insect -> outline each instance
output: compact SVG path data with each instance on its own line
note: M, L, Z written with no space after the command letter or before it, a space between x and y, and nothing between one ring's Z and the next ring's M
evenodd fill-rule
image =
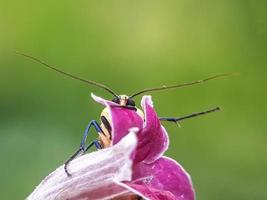
M166 90L176 88L184 87L203 83L215 79L231 75L233 74L222 74L214 76L204 79L187 83L178 84L167 86L163 86L151 88L144 89L133 94L129 96L125 95L117 95L113 90L106 86L100 83L82 78L69 73L54 67L32 56L26 54L20 53L16 53L34 61L41 64L46 67L71 78L78 80L87 84L95 86L103 89L112 95L113 95L112 101L119 107L126 109L130 109L134 110L143 118L144 114L140 109L136 107L135 102L133 98L139 95L150 92ZM103 110L100 115L100 124L95 120L91 120L86 128L84 133L80 144L78 149L65 163L64 169L67 175L70 176L72 175L68 172L68 164L79 155L87 152L90 148L94 146L98 149L102 149L111 146L112 139L111 136L111 120L109 110L106 106ZM167 121L177 123L183 120L194 117L221 110L217 107L212 109L201 112L199 112L184 116L180 117L159 117L160 121ZM89 131L93 126L98 134L98 138L94 140L86 146L86 141Z

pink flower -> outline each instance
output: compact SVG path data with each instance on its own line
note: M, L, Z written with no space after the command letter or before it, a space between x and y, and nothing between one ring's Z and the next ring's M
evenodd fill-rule
M133 194L130 190L118 184L122 181L130 181L132 174L132 160L130 159L130 155L136 147L137 141L135 132L137 131L133 128L129 134L118 143L110 148L105 149L81 156L70 163L69 170L72 174L71 178L65 173L63 164L45 178L27 198L27 200L87 200L104 200L104 199L108 200L122 195Z
M195 198L194 191L190 177L186 171L174 160L167 157L162 157L163 153L167 150L169 142L168 136L165 128L161 125L157 115L153 108L153 104L151 100L151 96L145 96L142 98L141 105L144 111L144 118L134 110L116 107L113 102L103 99L92 94L93 99L102 104L109 107L112 121L112 138L113 145L117 143L128 134L129 127L137 127L139 130L137 134L138 140L137 149L136 147L133 159L132 176L132 180L121 184L134 192L134 193L146 198L153 200L194 200Z
M143 96L141 104L144 111L144 116L134 110L119 107L113 102L91 95L96 101L108 107L110 111L112 124L112 146L92 153L81 156L70 163L68 169L72 176L68 177L64 170L64 166L59 167L41 182L27 199L30 200L55 200L53 199L63 200L67 199L72 200L135 200L139 199L162 200L195 200L194 191L190 177L184 169L176 161L162 155L167 150L169 142L167 133L161 125L156 113L153 108L152 102L150 96Z

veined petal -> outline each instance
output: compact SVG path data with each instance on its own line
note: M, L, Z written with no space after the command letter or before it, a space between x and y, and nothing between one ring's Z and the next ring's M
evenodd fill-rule
M194 189L189 174L185 171L181 165L180 165L174 160L167 157L162 157L150 164L142 162L134 165L133 172L133 181L124 183L125 184L138 194L143 194L141 195L151 200L194 200L195 198Z
M141 105L145 113L145 123L143 128L138 134L138 145L136 155L135 162L139 162L142 161L148 163L154 162L157 159L167 150L169 142L168 135L165 129L160 123L158 116L153 107L153 103L151 99L151 96L144 96L141 101Z
M137 142L135 130L137 129L132 129L128 135L121 140L118 144L106 149L101 150L88 154L82 156L72 161L68 166L69 172L73 175L69 178L64 171L64 166L61 166L44 179L27 199L30 200L56 200L66 199L75 200L82 200L111 199L121 195L132 194L129 190L120 186L117 183L121 181L130 181L132 176L132 164L131 155L136 147Z

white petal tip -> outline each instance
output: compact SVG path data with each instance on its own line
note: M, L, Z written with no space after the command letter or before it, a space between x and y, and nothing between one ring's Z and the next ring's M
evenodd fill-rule
M144 109L145 104L147 104L151 106L152 108L153 106L152 96L150 95L146 95L144 96L143 96L141 101L141 105Z

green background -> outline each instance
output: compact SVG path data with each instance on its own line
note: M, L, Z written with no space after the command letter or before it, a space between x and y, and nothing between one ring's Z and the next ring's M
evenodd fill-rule
M164 123L170 137L170 147L166 154L180 162L191 173L198 200L262 200L267 199L266 183L267 175L267 161L266 157L267 147L266 123L267 111L266 69L267 59L267 3L263 0L216 1L212 0L198 1L187 0L143 1L93 1L89 0L73 1L68 0L60 1L48 0L0 1L0 163L0 189L1 199L24 199L46 175L64 162L77 147L87 123L93 119L98 119L102 106L94 102L90 97L90 92L106 98L112 98L109 94L101 90L61 76L42 67L38 64L14 54L16 50L33 55L64 70L105 84L122 94L130 94L137 90L149 87L190 81L225 72L239 72L241 76L234 76L191 87L156 93L152 93L155 107L160 116L180 116L220 105L224 111L181 122L182 128L178 128L175 124ZM140 97L135 99L139 106Z

